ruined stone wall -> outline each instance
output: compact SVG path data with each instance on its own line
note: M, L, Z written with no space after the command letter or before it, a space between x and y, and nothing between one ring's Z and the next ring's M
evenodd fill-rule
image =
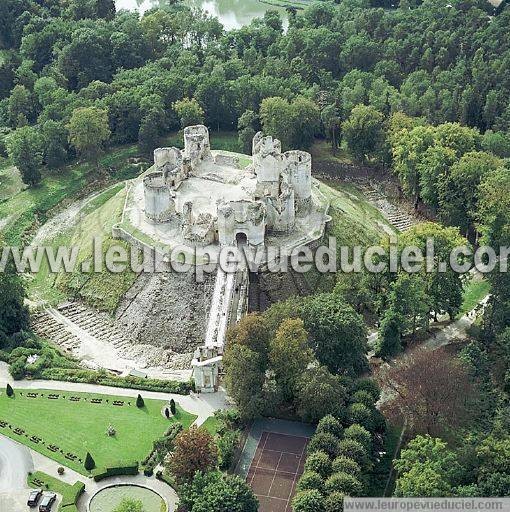
M243 201L233 201L226 203L220 203L218 206L218 218L217 223L219 244L226 246L232 246L236 244L236 236L240 233L244 233L249 244L253 246L263 245L265 236L266 224L266 211L264 206L261 202Z

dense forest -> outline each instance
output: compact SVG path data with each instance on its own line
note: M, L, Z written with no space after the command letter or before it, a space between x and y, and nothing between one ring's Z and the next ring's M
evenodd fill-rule
M18 167L26 185L36 188L48 173L66 172L64 165L79 156L97 165L100 152L109 146L138 142L141 151L149 155L165 134L194 123L204 123L212 130L236 130L247 153L258 129L279 137L285 148L309 148L317 137L330 140L332 153L346 147L353 161L393 172L405 197L446 226L426 223L403 235L401 243L422 246L429 235L435 237L445 254L463 243L491 245L494 249L510 245L510 8L503 5L497 12L484 0L428 0L419 3L402 0L398 8L364 0L318 1L300 12L290 8L288 31L275 10L239 30L225 31L218 21L177 1L145 13L116 12L113 0L2 0L0 8L0 153ZM378 355L389 358L403 350L406 337L441 313L454 320L462 302L463 278L452 273L427 275L340 276L333 292L274 306L262 316L247 317L231 334L226 358L227 384L244 418L253 419L264 407L281 408L306 421L322 421L305 483L301 483L294 507L297 512L337 510L343 494L363 493L367 488L344 476L323 487L333 472L359 477L375 465L366 455L372 448L372 434L384 431L384 420L374 406L380 394L369 382L356 379L366 371L366 328L362 314L374 315L379 329ZM395 493L405 496L505 496L510 494L509 392L510 388L510 276L497 270L486 275L491 287L491 299L467 346L450 365L441 359L417 362L433 368L446 380L452 374L461 390L476 398L476 405L454 404L447 393L435 424L424 422L417 412L410 432L415 435L396 464L399 474ZM27 312L23 304L23 288L13 272L0 277L1 307L11 315L0 315L0 346L9 349L22 343L16 333L27 328ZM471 414L470 421L459 418Z

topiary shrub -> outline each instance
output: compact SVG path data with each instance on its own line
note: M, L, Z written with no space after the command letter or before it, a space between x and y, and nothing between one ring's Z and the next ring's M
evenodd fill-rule
M335 417L331 415L327 415L322 418L319 422L316 430L316 434L321 433L328 433L333 435L339 438L341 437L343 432L343 428L339 420L335 418Z
M84 464L85 469L88 471L90 471L94 469L96 465L94 460L89 452L87 452Z
M6 389L6 394L8 397L12 397L14 395L14 391L11 385L9 384L7 384Z
M317 490L322 493L324 492L324 487L325 483L323 478L317 473L312 471L306 471L301 477L297 485L297 490L300 491L313 490Z
M176 410L176 404L174 399L171 399L170 402L170 410L173 416L175 416L177 411Z
M327 433L320 433L313 436L308 446L308 453L310 454L315 452L320 451L327 453L332 460L338 455L339 444L339 440L334 435Z
M361 474L361 468L359 464L354 460L350 458L343 456L339 456L333 461L332 466L332 473L346 473L351 475L357 478L359 478Z
M324 504L325 508L325 512L343 512L343 507L344 497L345 497L343 493L335 491L326 497Z
M356 423L361 425L371 432L374 428L374 418L372 412L373 408L368 407L361 403L354 403L348 407L348 415L349 423L354 424Z
M342 493L349 496L357 496L361 495L363 491L363 487L361 483L358 479L351 475L346 473L341 472L332 474L327 480L325 484L325 488L327 493L337 492Z
M324 479L328 478L331 474L332 470L332 464L330 458L328 454L322 451L318 451L310 454L307 458L304 466L306 471L312 471L317 473Z
M143 408L144 406L144 401L141 395L139 393L136 400L136 406L139 408Z
M65 471L64 467L60 466L59 466L57 470L57 471L59 475L63 475Z
M323 497L319 491L315 490L299 491L295 496L292 503L292 510L295 512L325 512L324 503Z
M361 443L352 439L344 439L339 442L338 446L337 455L352 459L358 463L362 469L366 469L370 464L369 458L366 450Z
M367 452L371 453L372 449L372 434L364 427L358 424L353 424L345 430L344 435L344 439L352 439L358 442L363 445Z

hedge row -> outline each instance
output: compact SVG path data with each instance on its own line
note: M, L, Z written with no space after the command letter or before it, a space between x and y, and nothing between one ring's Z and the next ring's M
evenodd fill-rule
M92 471L92 475L93 479L97 482L106 478L115 476L128 475L137 475L139 471L138 461L121 466L109 467L103 468L99 468Z
M41 378L48 380L64 381L80 383L94 384L113 387L118 387L141 390L186 395L195 388L193 382L183 382L168 380L147 379L129 376L125 377L117 377L101 372L91 370L77 369L49 368L42 371Z
M85 490L85 484L79 481L72 485L69 489L69 491L64 493L62 501L60 508L60 512L73 512L77 509L76 504L78 499Z

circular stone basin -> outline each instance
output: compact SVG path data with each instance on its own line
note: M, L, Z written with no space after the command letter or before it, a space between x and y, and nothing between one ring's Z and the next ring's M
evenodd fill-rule
M109 487L103 488L94 495L89 502L88 512L113 512L125 498L143 502L143 512L167 512L167 505L161 496L153 490L145 487L133 485L117 485Z

